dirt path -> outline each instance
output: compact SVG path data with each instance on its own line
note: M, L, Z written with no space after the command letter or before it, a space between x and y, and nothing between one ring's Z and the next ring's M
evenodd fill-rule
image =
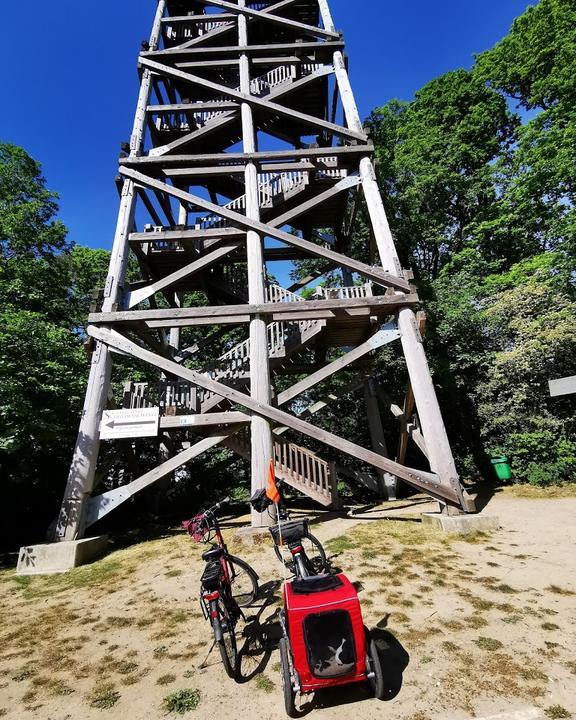
M464 541L439 534L412 520L428 506L406 502L321 521L312 527L333 555L333 563L362 585L360 596L366 622L375 632L388 677L388 701L378 703L363 687L345 688L308 699L304 708L323 720L341 720L343 712L361 719L388 718L456 720L522 711L514 720L535 720L547 710L558 719L564 710L576 714L576 522L576 499L528 500L497 495L484 512L499 515L502 529L490 537L477 536ZM246 651L242 664L243 682L236 683L224 676L217 652L210 652L210 629L199 613L197 595L201 549L179 534L120 550L95 565L53 578L18 579L10 572L0 573L0 717L60 720L124 717L134 720L158 720L167 716L162 706L165 696L183 689L199 690L199 705L186 716L214 720L258 717L262 720L284 717L276 645L279 630L273 618L279 594L269 593L269 606L252 609L239 641ZM236 547L257 569L266 587L283 575L270 547ZM263 635L254 635L257 614Z

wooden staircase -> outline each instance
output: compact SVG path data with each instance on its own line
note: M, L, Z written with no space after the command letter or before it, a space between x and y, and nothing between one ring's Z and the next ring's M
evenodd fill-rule
M280 438L276 435L274 445L274 463L275 477L282 481L326 507L338 508L339 503L337 488L337 475L335 463L325 461L309 450ZM224 445L239 455L248 459L250 455L250 440L246 434L238 434L225 441Z
M324 506L336 507L338 503L336 465L322 459L311 451L286 440L276 435L274 447L276 477ZM165 380L154 383L128 383L125 387L123 407L131 409L160 406L160 416L173 415L203 414L218 410L228 402L222 397L182 381ZM325 328L325 321L306 320L287 322L273 322L268 325L268 344L271 369L286 362L291 356L299 352ZM204 374L223 383L239 389L245 388L249 381L250 340L246 339L219 357L217 361L205 369ZM267 292L267 302L305 302L302 298L277 285L268 285ZM230 438L224 443L229 449L246 458L250 457L250 443L248 437L239 434Z

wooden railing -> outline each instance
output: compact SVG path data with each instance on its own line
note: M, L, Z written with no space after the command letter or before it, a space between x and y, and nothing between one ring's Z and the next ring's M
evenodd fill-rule
M313 497L319 495L326 499L329 505L333 499L336 478L332 476L330 463L320 458L312 451L292 443L276 443L274 445L275 468L285 481L297 489Z
M369 297L373 296L372 283L367 283L365 284L356 286L340 287L316 287L315 291L315 295L320 298L331 299L349 299Z
M154 123L157 130L162 132L169 131L179 131L188 132L203 127L209 122L223 115L228 111L207 109L198 111L159 112ZM250 84L251 94L262 97L269 93L273 88L288 82L293 82L297 76L296 66L280 65L260 77L252 79ZM307 63L301 65L301 75L309 75L323 67L323 65ZM211 102L226 102L230 98L222 96L214 98ZM239 92L240 86L233 88ZM218 23L222 26L226 23Z
M303 189L309 181L309 173L305 171L292 171L279 174L263 173L259 174L258 197L260 207L272 207L275 199L288 192L298 189ZM230 221L218 215L210 215L197 220L197 227L204 229L220 228L229 226ZM241 214L245 214L246 204L246 196L245 194L227 203L222 207Z
M337 475L335 464L324 460L308 449L289 442L276 437L274 444L274 465L276 477L325 506L331 505L338 506ZM246 458L250 457L251 448L249 434L244 430L225 441L226 446Z

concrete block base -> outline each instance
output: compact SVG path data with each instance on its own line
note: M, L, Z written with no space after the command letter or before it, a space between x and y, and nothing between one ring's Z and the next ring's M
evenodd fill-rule
M268 527L255 527L247 526L239 529L234 533L234 541L250 546L255 546L268 543L268 542L272 543L272 539Z
M487 533L497 530L500 526L498 518L494 516L478 514L465 514L453 516L445 515L441 513L428 512L421 515L422 523L443 531L447 533L460 534L472 534L478 532L483 532Z
M108 535L101 536L73 541L67 541L29 546L23 546L20 550L16 572L20 575L35 575L63 573L70 569L90 562L103 555L106 551L108 543Z

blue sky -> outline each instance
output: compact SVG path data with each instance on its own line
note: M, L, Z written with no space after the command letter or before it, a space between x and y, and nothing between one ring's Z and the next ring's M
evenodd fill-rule
M155 5L154 0L104 0L98 3L82 3L75 0L29 0L24 11L18 9L0 45L0 84L4 99L0 119L0 140L21 145L42 164L49 188L60 193L61 214L73 241L95 247L110 248L116 220L118 198L114 183L120 142L129 138L137 92L136 60L141 40L148 37ZM409 99L427 81L448 70L471 66L473 54L488 48L506 34L514 18L525 10L528 0L413 0L409 3L396 0L330 0L336 27L344 32L350 61L351 80L362 116L394 97Z

